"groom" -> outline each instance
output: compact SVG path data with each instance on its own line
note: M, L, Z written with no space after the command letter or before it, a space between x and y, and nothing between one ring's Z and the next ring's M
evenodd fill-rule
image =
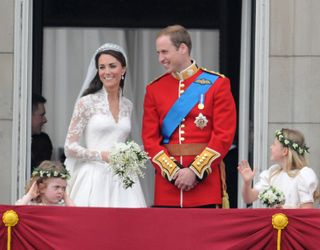
M186 29L179 25L172 25L165 28L158 33L156 40L156 48L159 61L166 70L165 74L155 80L147 86L144 102L144 108L142 136L145 149L149 154L156 171L155 180L155 191L154 206L175 207L220 207L222 200L222 191L220 175L218 165L229 150L234 137L236 126L236 110L233 97L231 92L229 79L219 74L198 67L190 57L190 53L192 45L190 36Z

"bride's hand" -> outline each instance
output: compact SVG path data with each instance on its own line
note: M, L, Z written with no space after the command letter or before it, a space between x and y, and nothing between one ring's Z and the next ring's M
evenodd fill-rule
M102 151L101 154L102 160L108 163L109 161L109 152L107 151Z

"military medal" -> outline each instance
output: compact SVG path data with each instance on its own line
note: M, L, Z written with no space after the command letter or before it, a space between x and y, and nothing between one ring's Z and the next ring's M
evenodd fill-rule
M194 124L195 122L196 126L200 128L201 130L202 128L203 130L204 126L205 128L208 122L207 118L201 113L195 118Z
M204 110L204 104L200 103L198 105L198 109L202 110L203 108Z
M200 96L199 105L198 103L198 108L199 110L203 110L204 108L204 96L202 93Z

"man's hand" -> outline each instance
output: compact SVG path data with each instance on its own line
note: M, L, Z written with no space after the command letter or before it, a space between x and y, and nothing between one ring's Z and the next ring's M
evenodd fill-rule
M183 191L188 191L195 187L198 183L196 179L196 175L195 174L191 169L187 168L182 168L174 175L173 179L175 180L174 184L175 186Z

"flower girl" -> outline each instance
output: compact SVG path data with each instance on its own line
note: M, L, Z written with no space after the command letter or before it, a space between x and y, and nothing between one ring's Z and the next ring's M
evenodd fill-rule
M69 173L62 164L50 161L44 161L32 172L32 176L26 188L26 194L14 204L19 205L46 205L51 206L55 205L68 206L73 206L73 203L69 197L66 192L67 181L70 177Z
M271 159L275 164L260 174L259 180L252 189L251 184L255 173L255 169L252 171L247 161L241 161L238 166L238 170L243 180L244 184L242 192L244 201L248 204L260 198L265 205L270 206L276 206L284 208L312 208L318 184L318 179L315 173L311 168L307 166L305 155L308 151L308 148L305 144L304 136L299 131L290 129L284 129L276 131L274 141L270 148L271 148ZM270 192L273 192L274 197L270 197ZM265 203L269 198L270 204Z

